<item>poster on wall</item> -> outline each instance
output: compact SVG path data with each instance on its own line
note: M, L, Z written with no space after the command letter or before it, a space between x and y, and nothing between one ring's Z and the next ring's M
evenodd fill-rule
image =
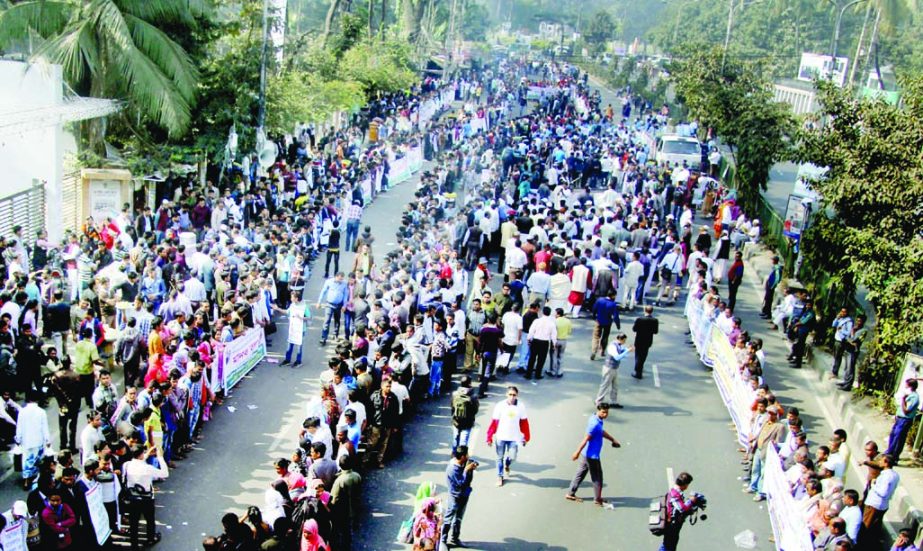
M787 207L783 224L783 232L785 236L795 239L799 239L805 226L809 212L803 197L794 195L790 195L788 201Z
M102 222L108 217L114 218L119 214L121 206L121 182L113 180L95 180L89 182L89 213L97 223Z

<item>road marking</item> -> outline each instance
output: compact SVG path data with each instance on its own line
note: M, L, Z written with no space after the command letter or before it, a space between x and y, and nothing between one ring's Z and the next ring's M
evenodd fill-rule
M669 487L673 486L675 480L673 468L671 467L667 467L666 470L667 482Z
M654 382L654 386L657 388L661 387L659 372L657 364L654 364L652 369Z

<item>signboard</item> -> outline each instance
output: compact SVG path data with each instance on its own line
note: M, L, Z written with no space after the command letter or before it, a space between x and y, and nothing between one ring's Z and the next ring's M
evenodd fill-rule
M844 57L837 57L835 60L832 56L812 53L803 53L801 59L798 75L798 80L806 81L810 82L816 79L825 80L829 80L840 87L844 86L847 74L848 58Z
M764 470L764 478L763 487L768 498L768 509L775 542L775 548L780 551L810 551L814 548L812 544L810 532L801 514L801 509L792 496L777 452L774 447L770 445L767 450L767 455Z
M121 183L114 180L94 180L89 183L89 208L90 214L97 223L105 221L106 217L114 218L119 214L121 206Z
M222 388L228 392L266 356L266 344L264 334L261 327L250 329L245 333L232 341L225 344L222 364L223 372Z
M806 225L810 210L806 205L803 197L795 195L790 195L788 201L786 212L783 224L783 234L788 237L795 239L799 239Z
M100 484L96 484L93 488L89 489L85 494L91 519L95 532L98 544L103 545L108 540L112 533L109 525L109 517L104 504Z
M26 540L25 534L27 530L25 519L20 519L15 522L8 523L0 534L0 545L4 551L27 551Z

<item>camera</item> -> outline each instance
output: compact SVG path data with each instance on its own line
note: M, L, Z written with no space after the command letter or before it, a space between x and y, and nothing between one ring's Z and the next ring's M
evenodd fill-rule
M469 463L474 465L475 468L479 466L479 462L474 460L469 460Z
M695 499L694 510L695 516L695 520L707 521L708 516L704 511L707 507L707 499L705 495L694 491L693 495ZM690 522L694 524L694 520Z

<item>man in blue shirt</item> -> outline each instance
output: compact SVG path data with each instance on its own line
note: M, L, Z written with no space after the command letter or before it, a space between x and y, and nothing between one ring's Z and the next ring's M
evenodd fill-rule
M461 525L470 496L474 470L480 465L475 461L469 461L467 446L457 446L452 453L453 457L446 469L448 496L447 508L444 517L441 537L446 546L453 547L464 547L459 540Z
M338 338L340 327L341 316L348 294L348 288L343 272L337 272L333 278L328 278L324 283L316 305L319 309L322 305L326 305L327 312L322 332L321 343L322 346L326 345L331 321L334 320L334 338Z
M612 324L615 323L617 329L621 329L618 307L615 297L615 290L610 290L606 297L598 299L592 308L596 318L596 325L593 332L591 353L590 360L595 360L597 353L602 356L608 345L608 341Z
M888 448L885 453L890 455L894 458L895 462L899 461L900 456L903 450L906 438L914 421L919 414L920 406L920 398L917 392L918 384L918 379L909 379L905 381L906 393L900 398L894 421L890 435Z
M604 420L609 416L609 404L600 402L597 406L596 415L589 418L585 435L578 448L572 456L572 460L579 461L578 469L572 481L568 493L564 496L568 500L578 502L582 500L576 497L577 490L589 471L594 488L596 506L605 505L602 497L603 475L601 467L600 456L604 438L611 441L612 447L616 448L620 447L620 443L603 429Z

